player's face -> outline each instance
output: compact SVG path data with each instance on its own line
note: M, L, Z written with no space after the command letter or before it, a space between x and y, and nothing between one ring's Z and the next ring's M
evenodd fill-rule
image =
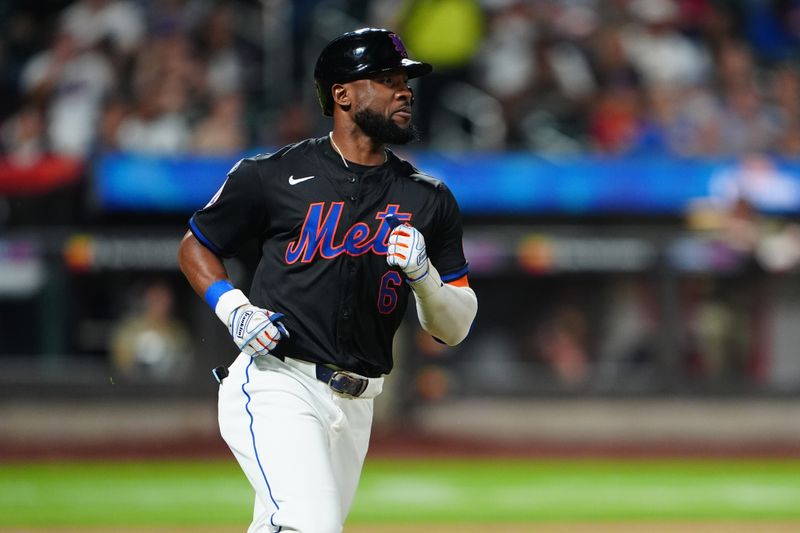
M399 69L392 71L377 74L355 82L355 106L356 112L367 108L376 113L382 114L385 118L390 119L401 127L407 127L411 121L412 92L408 84L408 78L405 70Z
M353 82L354 108L354 120L364 133L378 144L405 144L417 139L417 132L411 122L412 93L408 83L407 74L402 70L395 70Z

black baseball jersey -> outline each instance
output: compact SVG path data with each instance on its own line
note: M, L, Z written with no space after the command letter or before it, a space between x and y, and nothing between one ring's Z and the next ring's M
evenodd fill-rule
M391 341L404 315L410 292L401 271L386 264L387 242L390 229L384 218L391 214L417 228L425 238L428 256L446 283L467 275L467 263L463 254L460 212L451 191L440 181L419 173L413 166L387 150L388 159L382 166L366 167L349 163L347 168L339 154L333 149L327 136L290 145L273 154L243 159L230 171L225 182L209 204L192 215L189 228L202 244L221 257L233 257L242 244L253 238L259 239L261 255L249 295L253 304L285 315L283 322L291 336L281 340L273 354L337 366L372 378L387 373L392 369Z

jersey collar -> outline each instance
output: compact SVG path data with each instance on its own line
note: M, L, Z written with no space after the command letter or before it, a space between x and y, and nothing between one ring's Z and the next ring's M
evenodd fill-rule
M322 152L327 159L335 163L337 167L348 173L355 173L364 174L363 170L364 166L358 165L362 170L358 172L348 166L346 161L343 157L333 146L331 142L330 135L317 139ZM386 155L386 161L380 165L372 167L372 170L367 171L366 174L372 174L377 170L389 168L396 157L390 149L384 148Z

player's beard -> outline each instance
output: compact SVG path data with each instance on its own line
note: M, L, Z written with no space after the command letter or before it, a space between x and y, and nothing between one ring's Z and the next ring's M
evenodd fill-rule
M364 109L357 111L354 115L354 120L364 134L368 136L372 141L379 145L386 144L406 144L418 140L418 132L414 125L410 124L404 128L400 127L390 118L385 117L368 109Z

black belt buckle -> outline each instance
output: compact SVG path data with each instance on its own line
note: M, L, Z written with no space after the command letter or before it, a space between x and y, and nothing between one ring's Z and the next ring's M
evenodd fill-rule
M356 377L346 372L340 371L334 371L328 382L329 387L336 392L342 394L353 397L359 397L366 390L368 383L367 379Z

